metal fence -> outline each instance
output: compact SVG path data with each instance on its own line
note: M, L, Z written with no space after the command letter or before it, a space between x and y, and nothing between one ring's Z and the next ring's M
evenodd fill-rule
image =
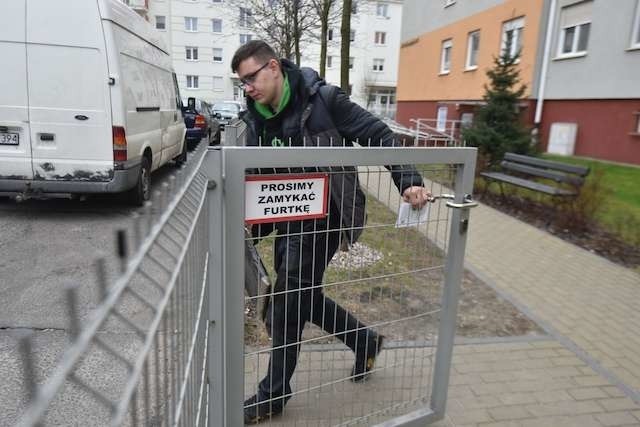
M66 424L69 420L68 402L80 402L71 414L88 425L178 425L243 426L244 411L288 401L279 415L262 417L266 425L420 425L444 417L463 259L475 162L474 148L247 148L242 146L243 125L228 126L225 147L210 148L205 155L198 155L164 193L177 195L171 200L161 201L133 225L134 255L128 257L121 239L122 276L110 287L103 285L103 301L82 327L76 317L73 341L63 355L61 364L43 385L37 387L30 340L23 340L26 380L33 398L19 425ZM310 173L327 181L327 192L335 191L335 182L349 183L345 176L356 176L367 197L367 223L360 227L340 222L340 210L353 201L344 199L338 212L328 204L326 217L276 223L274 233L267 233L268 223L253 227L254 234L247 236L245 189L247 176L258 170L306 176ZM407 227L397 220L401 200L393 179L409 173L419 175L437 200L428 206L428 216ZM257 294L245 295L245 256L248 245L254 245L264 261L272 286L256 286ZM267 400L244 402L260 389L271 390ZM102 334L101 326L112 323L120 326L122 333ZM298 363L289 383L276 390L274 383L291 374L293 361ZM69 290L69 310L76 313L73 289ZM349 241L355 229L361 235L356 243ZM373 367L366 364L370 357L377 356Z
M160 192L155 195L156 202L145 210L131 225L129 234L124 229L118 233L120 276L110 287L107 283L104 260L98 263L97 278L101 303L87 319L79 319L77 302L77 286L66 289L70 319L71 342L60 358L61 362L45 382L41 383L37 370L38 356L28 335L21 342L26 384L31 396L31 402L19 422L21 426L48 425L182 425L186 426L207 425L207 378L206 373L209 289L206 284L209 259L208 244L209 217L206 202L207 180L200 170L206 148L202 147L192 157L190 164L173 176Z

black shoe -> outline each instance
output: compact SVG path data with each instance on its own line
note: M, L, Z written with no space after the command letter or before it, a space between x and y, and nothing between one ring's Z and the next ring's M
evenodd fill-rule
M351 380L354 382L361 382L366 380L370 376L370 372L374 366L376 358L382 349L384 341L384 336L380 335L376 335L369 343L367 353L361 352L360 354L356 354L356 360L351 375Z
M245 425L257 424L283 412L284 405L281 398L270 400L265 400L258 403L258 400L256 394L244 402L244 421Z

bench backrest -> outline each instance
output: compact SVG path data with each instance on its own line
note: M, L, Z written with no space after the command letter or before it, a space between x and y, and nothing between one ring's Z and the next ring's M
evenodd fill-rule
M504 159L501 163L502 168L553 180L557 182L562 182L578 186L584 183L584 177L590 172L588 167L572 165L511 153L506 153Z

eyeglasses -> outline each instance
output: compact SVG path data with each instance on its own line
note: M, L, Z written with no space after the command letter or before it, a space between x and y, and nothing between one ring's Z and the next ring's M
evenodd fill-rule
M258 69L242 78L240 80L241 83L237 84L237 88L238 87L243 90L249 85L253 85L254 84L257 77L258 73L269 65L269 62L267 62Z

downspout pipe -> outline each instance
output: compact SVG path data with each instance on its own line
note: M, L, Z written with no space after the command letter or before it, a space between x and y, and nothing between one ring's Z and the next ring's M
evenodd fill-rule
M545 92L548 69L550 58L551 46L555 24L555 20L557 4L557 0L552 0L548 14L543 58L539 84L535 114L534 123L538 128L541 121Z

